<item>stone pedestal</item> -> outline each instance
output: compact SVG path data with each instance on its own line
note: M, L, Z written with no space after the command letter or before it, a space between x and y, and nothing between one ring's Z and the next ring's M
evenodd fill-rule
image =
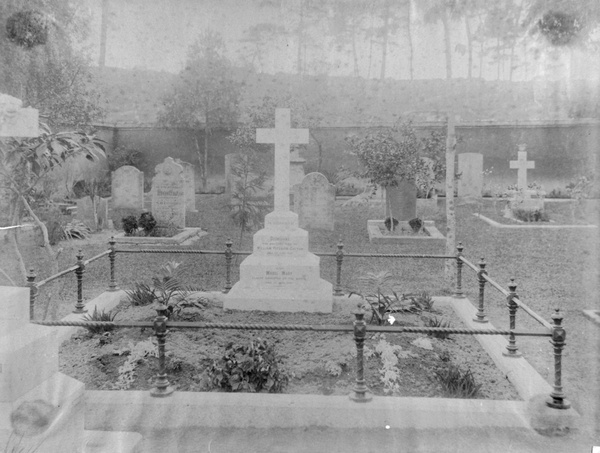
M275 211L265 216L265 228L257 232L254 236L252 255L248 256L240 265L240 281L236 283L227 295L224 302L224 309L294 312L306 311L330 313L332 309L332 284L320 278L320 258L308 251L308 232L298 227L298 215L289 211Z

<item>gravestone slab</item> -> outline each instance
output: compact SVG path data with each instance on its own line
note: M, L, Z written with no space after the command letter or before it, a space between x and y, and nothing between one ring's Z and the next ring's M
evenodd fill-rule
M386 187L385 219L391 216L399 221L408 221L416 217L417 197L417 188L413 183L401 180L396 187Z
M197 212L196 207L195 194L196 190L195 185L195 174L194 165L180 160L176 158L175 162L183 166L184 185L186 208L186 212Z
M329 183L325 176L317 172L313 172L305 176L300 184L296 186L296 190L294 196L294 211L299 215L299 228L309 228L322 229L333 231L334 227L335 186Z
M144 173L133 166L123 166L112 172L111 193L112 203L114 208L128 208L138 210L144 209Z
M167 157L162 163L156 166L152 186L152 213L159 225L172 224L178 228L185 228L186 208L185 185L182 165L175 162L172 157Z
M224 309L300 312L332 312L332 284L320 278L320 258L308 251L308 232L298 227L298 215L289 210L290 178L290 143L308 143L308 129L290 129L290 109L276 109L275 129L257 129L257 143L275 143L274 211L265 217L265 227L254 235L252 254L243 260L240 266L240 279L227 294L223 305Z
M479 153L462 153L458 155L458 171L461 175L458 181L458 197L471 197L480 198L482 194L483 184L483 155Z

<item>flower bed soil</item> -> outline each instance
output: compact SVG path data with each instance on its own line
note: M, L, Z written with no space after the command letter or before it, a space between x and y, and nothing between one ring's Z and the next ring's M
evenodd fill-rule
M167 370L170 382L180 391L220 391L210 387L205 373L215 359L220 358L229 342L245 346L250 339L260 337L275 345L275 350L291 380L283 393L335 395L350 394L355 378L355 346L352 333L280 331L259 331L202 329L170 330L167 339ZM366 361L365 378L370 391L376 395L388 395L418 397L447 397L435 374L435 370L452 363L465 370L470 369L482 387L476 398L495 399L519 399L518 394L473 337L464 335L451 335L449 339L443 340L420 334L369 334L365 343L365 355L371 357ZM85 383L88 390L113 390L119 374L118 369L127 359L127 355L115 353L127 349L130 342L135 343L154 337L151 329L123 329L93 336L83 328L60 348L60 368L62 372ZM187 321L238 323L315 324L349 325L354 318L352 312L356 306L354 300L339 299L334 302L334 312L330 314L223 311L219 297L207 301L206 309L185 309L177 320ZM381 339L401 347L397 366L399 390L392 392L385 389L380 376L381 360L377 354L372 354ZM396 313L397 325L424 326L423 316L448 319L455 328L461 325L450 307L435 308L435 313L410 314ZM129 390L150 390L157 368L157 358L151 357L139 362L135 371L135 379ZM149 307L132 307L123 302L116 310L118 314L116 320L152 320L156 312Z

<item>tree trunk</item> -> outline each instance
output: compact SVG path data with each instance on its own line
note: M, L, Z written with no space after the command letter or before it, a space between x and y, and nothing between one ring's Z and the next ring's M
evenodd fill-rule
M446 150L446 215L447 219L446 236L446 256L455 255L456 238L456 225L454 199L455 169L455 149L456 145L455 128L455 119L452 113L448 115ZM445 276L447 284L452 288L455 281L455 260L445 260Z
M467 38L468 60L468 79L472 79L472 69L473 57L473 53L472 34L469 20L466 14L464 19L465 25Z
M387 49L389 33L389 8L390 6L388 1L385 2L384 17L383 33L382 54L382 62L381 66L380 79L384 80L386 69Z
M105 64L106 50L107 32L109 17L109 0L102 0L101 30L100 43L100 51L99 60L98 64L100 68L104 68Z
M204 161L203 156L196 133L194 133L194 140L200 168L201 179L203 184L203 190L204 192L206 188L205 185L205 171L203 161ZM205 150L206 148L206 139L205 141ZM206 132L205 135L206 137Z
M444 30L445 55L446 65L446 79L452 79L451 48L451 42L450 21L448 9L445 7L442 16L442 22Z
M297 74L302 74L302 67L303 69L302 60L302 52L304 41L304 6L305 0L300 0L300 21L298 27L298 33L297 40L298 38L297 58Z
M356 28L354 24L354 22L352 28L351 34L352 32L351 40L352 38L352 51L353 57L354 71L354 77L359 77L359 69L357 52L356 41Z
M414 59L414 52L412 36L411 18L411 6L412 2L408 0L407 5L407 17L406 21L407 27L407 39L409 51L409 70L410 80L414 80L414 69L413 65Z
M49 236L47 228L45 224L39 219L30 206L24 197L20 195L21 200L24 206L33 219L37 226L41 229L42 233L43 241L43 246L52 263L52 271L51 275L58 274L58 257L62 249L55 253L49 241Z

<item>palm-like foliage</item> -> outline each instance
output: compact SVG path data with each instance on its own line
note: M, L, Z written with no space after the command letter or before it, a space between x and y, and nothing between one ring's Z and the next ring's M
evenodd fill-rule
M190 300L189 296L194 291L191 286L184 283L182 275L182 270L179 263L172 261L161 266L160 271L160 275L152 277L154 300L156 304L166 306L169 317L176 317L184 308L194 306L200 308L205 308L198 302Z
M399 285L396 277L388 271L383 271L376 273L368 273L363 277L359 278L360 290L350 292L349 297L353 294L357 294L368 304L372 314L370 322L376 319L378 325L384 324L391 312L413 312L419 309L411 302L406 302L406 298L399 292Z

